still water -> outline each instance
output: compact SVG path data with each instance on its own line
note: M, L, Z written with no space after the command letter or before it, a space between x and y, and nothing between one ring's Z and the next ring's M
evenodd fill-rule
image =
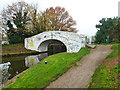
M4 57L2 58L2 62L0 62L0 86L5 83L9 80L13 78L13 77L27 69L32 66L36 64L42 60L49 55L47 54L49 53L42 53L38 55L32 55L28 56L24 55L20 56L14 56Z
M0 59L0 86L5 83L9 80L13 78L15 76L27 69L32 66L36 64L48 56L54 54L62 52L66 52L66 47L62 45L49 45L48 47L48 51L47 53L43 53L36 55L24 55L16 56L2 57L2 62Z

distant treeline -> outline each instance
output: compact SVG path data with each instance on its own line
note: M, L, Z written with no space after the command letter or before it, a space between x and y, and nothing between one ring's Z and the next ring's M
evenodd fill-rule
M106 43L107 35L109 38L109 43L114 42L120 42L120 19L117 17L113 17L115 18L103 18L98 22L100 23L96 25L96 27L98 30L95 36L96 40L94 41L97 43Z
M9 42L13 44L18 43L23 43L25 38L38 34L45 31L62 31L77 32L76 28L73 27L73 25L76 25L76 21L69 15L68 11L65 10L65 8L61 7L58 6L54 8L52 7L48 8L44 11L38 11L38 5L34 4L29 4L21 0L21 1L16 2L11 5L8 5L8 7L2 10L1 17L0 24L3 34L6 34L9 40Z

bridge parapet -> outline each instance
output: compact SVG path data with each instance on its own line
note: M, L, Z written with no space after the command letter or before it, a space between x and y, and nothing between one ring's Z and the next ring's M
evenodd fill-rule
M48 44L50 44L51 40L55 40L59 42L60 42L65 45L68 53L77 52L79 51L81 47L85 47L85 37L81 35L71 32L59 31L47 31L49 32L44 32L37 35L33 36L29 38L26 38L25 41L25 48L28 49L37 51L42 52L47 51L48 49Z

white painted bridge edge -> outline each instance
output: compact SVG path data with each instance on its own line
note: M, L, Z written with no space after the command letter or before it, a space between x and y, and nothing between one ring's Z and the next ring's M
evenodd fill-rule
M50 40L56 40L60 41L66 46L68 54L69 53L77 52L82 48L80 47L85 47L86 42L85 41L85 37L82 35L77 34L72 32L58 31L46 31L48 32L44 32L28 38L25 38L25 48L28 49L37 51L42 52L47 51L48 49L48 45L47 41L46 43L43 42Z

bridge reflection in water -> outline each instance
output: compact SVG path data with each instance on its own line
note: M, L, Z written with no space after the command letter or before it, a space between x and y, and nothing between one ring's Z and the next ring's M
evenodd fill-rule
M13 78L15 76L27 69L32 66L36 64L48 56L54 54L62 52L66 52L66 47L63 46L65 45L59 44L54 44L50 43L48 46L48 50L50 50L46 53L42 53L38 55L33 55L27 56L29 55L15 56L3 57L2 59L2 63L0 63L0 86L5 83L9 80Z

